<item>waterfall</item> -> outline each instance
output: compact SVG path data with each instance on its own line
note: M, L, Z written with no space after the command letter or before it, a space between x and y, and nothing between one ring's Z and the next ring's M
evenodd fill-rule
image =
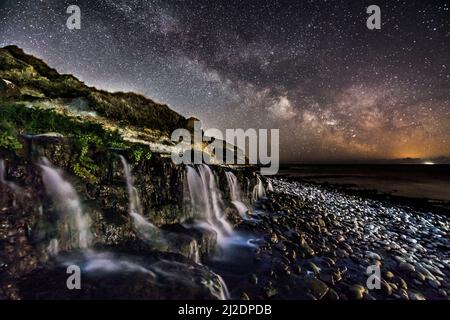
M267 190L270 192L274 192L273 186L271 181L272 180L268 179L268 186Z
M214 283L213 282L212 280L202 282L209 290L212 294L214 296L219 300L226 300L230 299L230 295L227 287L225 283L222 278L218 275L216 274L218 282L218 285Z
M166 246L165 240L163 238L160 229L145 219L145 218L142 214L143 211L139 195L137 190L134 186L134 179L131 173L131 169L125 158L122 156L119 157L123 165L129 199L129 214L132 219L135 230L139 238L146 241L151 243L153 245Z
M194 238L194 240L190 242L189 249L189 258L198 264L201 264L200 252L198 244L198 243Z
M208 165L203 164L198 166L198 172L192 166L187 166L187 179L191 202L192 206L195 211L195 215L200 217L200 219L205 221L208 227L212 228L217 234L219 244L221 244L224 239L233 233L232 226L228 223L223 215L223 205L221 195L216 185L215 176Z
M49 248L52 254L56 254L59 248L68 249L77 247L84 249L89 247L92 241L92 235L90 231L90 220L88 215L84 214L82 209L80 200L73 186L68 181L64 180L63 176L57 169L53 168L48 160L44 158L41 165L43 182L45 186L47 194L52 198L54 205L59 214L58 225L58 239L55 239L50 243Z
M242 218L247 218L247 214L248 210L247 206L243 203L241 195L241 190L238 181L237 177L231 172L226 172L226 176L230 192L230 197L231 203L235 206L239 213Z
M0 161L0 182L1 184L5 184L6 180L5 182L5 166L4 161L2 158Z
M226 172L226 176L228 183L228 184L230 191L230 197L232 201L241 201L242 203L241 195L240 186L239 188L237 177L231 172Z
M261 177L257 177L257 181L259 182L255 186L253 190L252 200L254 201L258 201L258 200L266 197L266 193L264 187L264 186L260 178Z

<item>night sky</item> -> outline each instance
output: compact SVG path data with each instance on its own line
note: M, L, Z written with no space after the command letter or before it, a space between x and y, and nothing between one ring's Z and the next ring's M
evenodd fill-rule
M16 44L26 51L43 59L60 72L73 74L89 85L115 91L136 91L167 105L185 116L195 116L203 121L205 128L280 128L281 154L283 161L343 161L389 159L412 157L427 160L441 156L450 156L450 1L354 1L196 0L176 1L140 0L68 1L0 0L0 46ZM382 29L371 31L366 28L366 7L372 4L380 5L382 15ZM81 7L81 30L66 29L66 7L75 3Z

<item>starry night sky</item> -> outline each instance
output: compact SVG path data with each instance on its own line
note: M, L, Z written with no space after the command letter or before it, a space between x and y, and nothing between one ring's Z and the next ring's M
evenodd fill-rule
M205 128L280 128L281 154L283 161L343 161L404 158L409 157L427 159L450 155L450 1L352 1L196 0L174 1L145 0L45 1L0 0L0 46L16 44L26 51L41 58L61 72L73 74L89 85L115 91L135 91L169 106L185 116L195 116L202 120ZM369 31L366 26L366 7L372 4L380 5L382 14L382 30ZM71 3L81 7L82 23L81 31L66 29L66 9Z

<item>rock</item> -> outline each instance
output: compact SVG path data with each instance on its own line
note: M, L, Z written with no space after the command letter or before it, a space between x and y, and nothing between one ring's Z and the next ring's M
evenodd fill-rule
M408 288L407 284L403 279L399 277L398 279L398 283L400 287L401 288L405 290L409 289Z
M400 262L398 266L398 267L401 271L408 272L414 272L415 270L415 266L407 262Z
M270 285L270 286L265 287L264 289L264 293L267 298L270 298L278 294L278 293L277 289Z
M297 265L294 267L295 274L296 273L297 274L301 274L302 270L301 266Z
M421 293L415 292L409 292L409 294L408 295L410 300L426 300L426 299Z
M367 257L365 258L376 260L382 260L381 256L379 254L369 251L367 251L365 255Z
M319 300L323 298L327 293L329 291L329 287L323 282L322 281L315 278L310 278L305 281L305 284L307 289L309 293Z
M258 276L257 278L256 274L251 274L249 278L250 283L251 283L255 285L257 285L258 281Z
M290 254L290 258L294 261L296 260L297 256L297 254L295 250L291 250Z
M391 280L394 276L394 274L390 271L386 271L385 276L386 279Z
M339 300L340 298L336 291L334 289L330 288L329 289L329 290L325 296L324 299L331 300Z
M270 237L270 242L274 244L278 243L279 240L276 234L274 233L272 233Z
M416 279L422 282L424 282L426 279L425 275L420 272L415 272L413 275Z
M439 281L435 280L428 279L427 283L433 288L437 290L440 288L441 284Z
M66 267L53 262L48 263L45 267L32 272L18 283L22 298L29 300L42 299L46 300L63 299L133 299L143 300L148 299L226 299L224 287L219 277L204 266L196 264L179 254L156 254L142 256L132 255L128 252L122 257L131 263L125 267L131 269L124 273L120 266L117 270L98 271L94 272L82 270L82 285L80 290L67 290L65 284L67 280L66 273ZM85 265L84 255L76 258L70 256L74 261L74 265ZM121 261L122 256L117 255L115 261Z
M327 284L332 286L335 285L335 281L332 275L328 273L321 273L318 278Z
M397 285L394 283L392 283L388 282L389 286L391 287L393 291L397 291L399 289Z
M318 225L321 227L325 227L326 225L325 221L322 219L320 218L316 221L318 221Z
M441 289L440 288L438 292L439 294L439 295L443 297L447 297L447 292L445 290Z
M323 257L322 260L326 263L329 268L330 268L335 265L335 261L332 259L328 257Z
M401 299L405 300L409 300L409 297L407 291L403 289L400 289L399 291L399 295Z
M241 296L241 300L250 300L250 299L247 293L246 292L242 292Z
M373 300L371 301L376 300L375 297L374 297L369 293L368 293L364 296L364 300Z
M365 292L366 291L364 286L355 284L349 288L349 297L350 299L359 300L363 299Z
M20 89L10 81L9 80L1 79L0 80L0 95L2 95L9 98L13 97L17 97L20 96Z
M340 271L338 270L333 273L333 278L336 283L342 280L342 275Z
M305 258L306 256L306 258L313 257L315 254L315 252L309 245L305 244L303 245L301 245L302 252Z
M386 295L388 296L392 295L392 289L390 285L384 280L381 280L381 288Z
M317 275L319 274L321 270L315 263L311 262L309 262L308 265L309 269L315 274Z

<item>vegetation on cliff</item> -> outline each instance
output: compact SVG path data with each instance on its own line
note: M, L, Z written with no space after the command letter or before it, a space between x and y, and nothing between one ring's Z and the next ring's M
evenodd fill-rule
M70 141L77 153L70 167L73 173L87 182L96 183L100 168L93 159L93 155L96 151L110 148L121 149L128 148L129 160L138 163L144 160L150 160L152 153L149 145L170 144L169 134L176 128L185 127L186 123L185 119L165 105L158 104L151 100L133 93L111 93L87 86L72 75L62 75L39 59L25 53L17 46L8 46L0 49L0 150L17 153L23 148L21 137L25 137L53 133L61 134Z
M0 78L8 81L18 90L8 98L16 100L69 99L81 98L87 101L89 109L107 118L119 121L124 124L128 124L147 128L156 129L166 133L171 133L174 129L185 127L186 119L165 105L159 104L147 98L137 94L120 92L112 93L87 86L72 75L62 75L48 66L41 60L26 54L19 48L15 46L8 46L0 49Z

